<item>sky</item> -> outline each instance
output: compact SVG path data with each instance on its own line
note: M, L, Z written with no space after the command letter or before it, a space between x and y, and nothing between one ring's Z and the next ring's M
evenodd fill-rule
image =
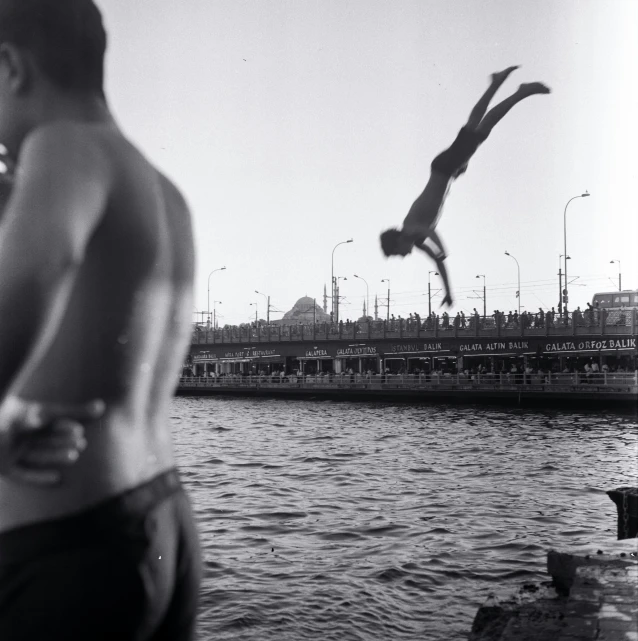
M567 210L567 244L571 308L585 305L595 293L617 289L620 259L623 289L638 287L637 229L638 69L638 0L630 0L151 0L98 0L109 33L106 95L123 132L183 191L192 211L197 257L194 313L215 309L220 324L235 324L266 317L266 296L271 296L271 318L280 318L302 295L322 299L325 284L330 292L331 258L335 244L353 238L334 251L334 274L341 277L341 319L360 317L367 284L371 303L378 294L380 317L386 315L387 278L390 282L390 312L396 315L427 314L428 273L436 268L422 252L386 260L379 247L379 233L399 225L427 181L432 158L449 146L488 84L490 74L514 64L521 64L495 96L494 104L516 90L520 82L543 81L553 90L549 96L534 96L514 107L472 159L467 172L453 184L437 229L446 247L456 310L482 309L482 274L486 276L487 311L516 309L517 267L508 250L520 264L521 308L533 311L558 305L558 256L563 253L563 221L566 202L587 190L592 196L571 201ZM432 307L438 311L442 295L440 278L431 273Z

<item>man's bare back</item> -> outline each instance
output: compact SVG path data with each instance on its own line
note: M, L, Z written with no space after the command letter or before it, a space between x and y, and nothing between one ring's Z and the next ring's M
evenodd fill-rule
M0 218L0 591L0 638L4 641L45 638L51 641L193 640L201 575L201 557L195 519L174 461L167 413L188 346L194 265L193 242L188 209L179 192L120 133L110 113L104 91L105 30L94 0L0 0L0 141L7 155L11 192Z
M104 417L86 428L87 448L55 489L18 485L0 477L0 531L73 513L140 484L174 465L167 410L174 391L175 379L186 350L189 332L193 273L193 243L188 210L178 190L143 158L110 121L103 122L54 124L33 132L30 137L67 141L61 157L47 159L64 165L65 156L81 154L96 180L105 181L104 211L97 214L93 232L69 286L68 300L53 311L42 330L41 343L29 357L29 363L11 387L10 394L40 401L83 403L101 397L108 407ZM28 186L20 186L20 173L28 174L31 168L19 166L16 192ZM21 193L14 194L9 209Z

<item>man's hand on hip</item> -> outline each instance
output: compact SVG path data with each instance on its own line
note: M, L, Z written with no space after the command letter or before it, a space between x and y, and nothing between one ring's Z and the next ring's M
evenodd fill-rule
M24 400L16 396L8 396L0 406L0 475L17 482L41 486L53 486L60 483L63 469L75 463L86 446L84 424L98 419L104 414L105 408L103 401L97 400L84 404L42 403Z

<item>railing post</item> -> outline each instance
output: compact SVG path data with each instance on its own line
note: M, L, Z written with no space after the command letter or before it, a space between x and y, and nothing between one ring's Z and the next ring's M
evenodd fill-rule
M434 318L434 336L435 338L438 337L439 319L438 315L437 314Z
M603 308L603 312L601 315L601 325L600 329L601 335L605 335L606 319L607 314L605 310Z
M385 339L387 335L387 321L385 320L383 320L383 338Z
M572 312L571 320L572 326L572 335L575 336L577 335L577 326L575 314L576 313Z
M635 308L631 310L631 331L632 335L636 335L637 310Z
M495 318L497 333L497 337L501 337L501 320L502 314L503 313L499 312L494 314Z
M399 321L399 338L403 338L403 331L404 319L400 318Z

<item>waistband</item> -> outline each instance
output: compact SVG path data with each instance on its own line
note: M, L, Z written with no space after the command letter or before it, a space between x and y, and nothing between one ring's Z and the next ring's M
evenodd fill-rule
M33 523L0 533L0 566L19 562L29 556L51 553L63 549L85 545L111 536L113 532L143 517L156 506L171 495L181 490L181 483L177 469L172 468L142 484L77 513L50 520Z

